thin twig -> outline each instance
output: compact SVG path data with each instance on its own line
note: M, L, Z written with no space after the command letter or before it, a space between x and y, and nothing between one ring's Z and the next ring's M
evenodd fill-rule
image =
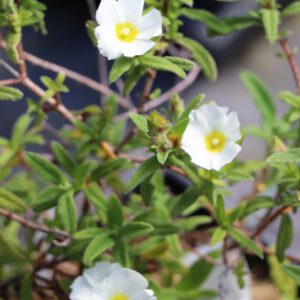
M19 77L20 75L18 71L17 71L12 67L5 61L2 59L0 59L0 64L3 65L4 68L15 77Z
M66 119L72 122L76 119L72 113L62 104L57 104L57 100L52 97L48 98L46 100L51 106L55 107L55 111L56 111ZM45 94L45 91L42 89L30 79L28 78L27 78L23 81L23 85L25 86L33 92L33 93L42 98Z
M20 61L19 68L20 76L21 80L25 80L23 79L27 78L27 69L25 60L23 47L22 43L20 43L17 48L18 50L19 55L20 59L21 63Z
M126 98L119 95L115 92L106 86L88 77L71 70L48 61L42 59L29 53L25 53L25 59L31 63L35 65L50 71L57 73L64 73L68 78L73 80L92 89L101 93L106 96L115 95L117 96L117 101L123 108L128 109L132 109L133 107Z
M19 81L16 81L16 83L21 83L35 94L40 97L44 97L45 93L46 92L42 89L29 78L28 77L24 78L22 78L19 72L18 72L8 64L2 60L0 60L1 63L7 70L8 71L15 76L16 76ZM74 115L62 104L58 104L56 99L52 97L51 97L46 99L46 100L51 106L55 107L55 111L56 111L66 119L70 121L72 123L75 119Z
M298 94L300 94L300 70L298 65L294 54L290 46L288 41L287 38L282 38L284 39L280 39L279 41L287 58L291 68L296 84L298 90Z
M290 207L287 205L285 205L280 208L273 213L268 215L256 229L250 236L253 240L254 239L260 235L265 229L283 213Z
M7 86L14 85L18 84L22 82L22 79L18 78L11 78L13 79L9 79L0 81L0 86Z
M146 112L151 110L161 105L167 101L168 101L170 97L174 94L183 92L185 90L191 85L192 85L198 76L200 72L200 68L196 65L192 71L190 71L190 72L186 78L180 82L156 99L151 101L144 106L144 111ZM114 119L115 121L119 121L128 119L128 112L117 115ZM137 108L136 110L135 108L130 110L130 112L137 112Z
M144 107L146 103L150 98L150 95L154 81L156 77L157 72L155 70L149 69L146 76L144 88L142 93L141 96L139 105L138 110L139 113L144 113Z
M43 224L41 224L35 223L24 218L14 213L8 211L4 209L0 208L0 215L8 219L13 220L23 225L24 226L33 230L43 232L49 234L54 234L58 239L63 240L68 240L70 239L70 235L66 232L55 228L51 228Z

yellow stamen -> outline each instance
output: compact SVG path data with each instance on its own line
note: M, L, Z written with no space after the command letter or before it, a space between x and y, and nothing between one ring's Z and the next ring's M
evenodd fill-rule
M224 134L218 131L214 131L206 135L205 140L205 144L208 151L213 152L221 152L223 149L226 143L226 138Z
M138 29L131 23L129 22L125 22L127 23L120 23L116 25L115 29L117 38L121 41L123 42L130 43L134 42L139 33Z
M111 298L109 299L112 300L129 300L129 298L123 294L121 293L122 294L118 294L114 296Z

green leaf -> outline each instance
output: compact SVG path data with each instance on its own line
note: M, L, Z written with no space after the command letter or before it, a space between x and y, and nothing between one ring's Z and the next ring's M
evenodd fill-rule
M191 111L199 108L205 96L204 94L200 94L193 99L186 105L185 109L181 115L180 118L180 120L187 118L188 118Z
M87 186L84 191L87 198L92 204L94 204L98 211L99 211L106 214L107 208L106 198L101 189L97 183L92 183Z
M131 178L128 183L128 191L131 191L137 186L153 174L160 166L159 162L157 160L156 156L154 156L150 158L143 162Z
M300 14L300 1L296 1L294 2L293 2L289 5L282 11L281 15L283 18L286 17L293 16L299 14Z
M236 229L232 228L228 230L228 233L232 239L238 243L241 246L248 249L262 259L263 259L263 253L261 249L249 238L243 233Z
M281 216L281 221L279 229L277 236L276 245L276 253L277 257L280 262L283 262L284 258L285 250L290 247L293 239L293 224L291 219L289 215L285 214Z
M56 158L66 171L67 171L71 176L76 168L76 165L69 152L60 144L56 142L53 142L52 144L52 148Z
M92 180L97 181L107 176L111 173L118 170L123 168L128 165L128 163L127 159L123 158L118 158L114 159L108 160L100 164L97 165L99 166L95 169L94 170L91 175Z
M189 38L179 38L178 43L179 43L183 46L191 51L195 60L199 65L204 73L204 74L208 79L213 81L217 79L218 72L217 71L216 63L214 59L211 55L201 44L194 40Z
M73 234L73 238L77 240L81 240L92 239L96 236L102 233L103 233L103 229L96 227L90 227L92 228L87 228L76 232L76 233Z
M288 150L285 152L280 152L274 153L269 157L267 158L267 162L270 163L299 163L300 161L300 148L293 148Z
M113 248L113 256L116 262L120 263L123 267L130 267L130 255L129 251L130 251L128 244L125 241L121 240L116 240L115 244Z
M163 165L164 165L167 160L169 156L172 151L172 149L164 150L163 148L161 151L159 148L156 154L157 159L160 164ZM178 142L173 141L176 143Z
M162 71L166 71L174 73L183 79L186 75L186 73L178 66L167 59L166 59L162 57L155 56L145 55L141 57L140 56L139 60L142 65L146 67Z
M173 213L177 214L182 213L182 212L196 201L200 195L201 194L198 188L192 187L190 187L184 191L174 203L172 210Z
M260 78L253 73L244 71L240 75L242 81L247 89L251 95L254 101L262 116L263 122L269 125L272 125L274 120L276 116L276 111L273 99L271 95L265 86L261 78Z
M184 8L180 11L182 15L183 15L190 19L203 22L207 27L207 28L220 35L225 35L229 33L230 29L224 21L220 19L212 13L208 11L202 9Z
M250 16L233 16L235 17L230 17L223 20L227 25L230 29L230 32L234 32L233 31L245 29L256 25L260 25L258 18Z
M283 268L284 272L295 281L298 286L300 286L300 267L292 265L284 265Z
M15 88L4 86L0 86L0 100L14 101L21 100L23 97L23 92Z
M98 46L98 42L96 37L95 34L95 29L97 26L97 25L94 21L88 20L85 24L86 29L89 37L91 40L93 45L96 47Z
M262 20L266 35L270 43L272 44L277 40L278 36L278 29L280 22L280 14L278 10L274 9L262 9L261 12L262 16Z
M216 212L216 219L219 225L224 226L222 225L226 225L226 214L224 201L222 196L220 195L218 195L216 202L216 208L215 206Z
M75 232L77 228L77 211L73 194L72 192L67 192L69 193L64 193L59 199L58 204L58 208L57 206L59 216L64 229L71 234Z
M184 132L189 122L189 118L184 118L186 119L182 119L178 122L176 124L168 133L168 139L172 142L173 146L173 147L177 147L180 143Z
M224 239L227 234L226 230L222 229L224 228L219 227L217 228L213 231L213 234L211 240L211 245L213 246L220 243Z
M175 221L175 225L184 231L191 231L198 227L198 226L208 224L212 222L212 218L210 216L200 215L201 216L197 216L187 217L183 219L180 219Z
M132 112L128 114L133 123L137 126L140 131L147 133L149 131L147 119L145 116L135 113Z
M37 199L34 201L33 206L33 210L38 213L47 210L56 206L60 197L60 196L66 191L62 189L55 186L50 186L37 195Z
M208 263L204 260L200 260L198 261L192 265L188 272L183 276L181 281L176 288L181 291L188 291L199 288L204 282L208 277L210 273L213 269L213 265Z
M83 257L83 261L85 265L90 266L92 265L95 259L99 256L105 251L113 247L114 243L115 243L113 239L111 238L109 233L104 233L95 237L89 244L84 253Z
M125 96L128 96L132 91L141 78L145 73L146 72L146 68L142 66L138 66L134 68L133 68L128 72L127 77L125 81L124 87L124 91L123 92Z
M300 96L299 96L287 91L284 91L279 94L279 98L285 102L292 107L297 108L295 109L300 109Z
M176 234L180 233L181 230L182 229L177 226L172 224L157 224L154 229L152 233L152 235L156 235L163 236L161 235L167 236Z
M61 171L54 165L42 157L34 153L27 153L25 156L25 160L28 165L42 178L47 181L51 182L55 184L60 184L64 182L65 178Z
M30 272L28 275L24 276L21 282L20 295L20 300L33 300L32 289L33 291L33 280L32 275Z
M168 56L164 56L164 58L168 60L172 63L176 65L185 71L189 71L193 69L195 67L195 63L192 61L188 59L185 59L180 57Z
M54 90L56 90L56 86L54 82L50 77L46 76L42 76L41 75L40 80L45 86L46 87L50 90L56 91Z
M247 202L242 202L237 206L233 208L227 216L227 221L228 219L229 224L233 224L234 222L238 220L243 216L245 209L247 205Z
M113 228L117 227L121 227L124 221L122 209L122 206L120 202L116 196L114 195L112 195L109 199L107 205L107 214L108 226L113 229Z
M110 83L112 83L116 81L125 73L130 70L134 63L134 60L130 58L126 57L121 57L115 61L112 67L109 75L109 79Z
M26 132L28 129L32 120L31 116L27 115L21 115L15 124L12 132L11 139L11 145L14 150L18 150L22 148L23 147L24 139L26 136Z
M27 205L24 201L14 194L2 188L0 188L0 208L3 208L10 211L17 212L23 212L27 210Z
M127 239L134 238L147 235L149 233L152 231L153 231L153 226L148 223L142 222L129 222L125 224L119 229L118 236L121 238Z

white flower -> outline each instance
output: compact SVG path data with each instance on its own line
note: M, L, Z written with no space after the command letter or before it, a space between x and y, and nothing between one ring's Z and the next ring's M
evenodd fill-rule
M119 264L111 264L107 262L96 263L94 267L85 271L82 276L78 277L71 286L72 292L70 296L70 300L157 300L152 290L147 289L148 285L148 281L139 273L130 269L121 267Z
M202 106L199 109L191 111L189 118L189 123L182 137L181 147L190 155L192 162L201 167L209 170L212 169L219 171L224 165L232 161L237 155L240 152L241 148L236 142L241 139L240 129L240 124L236 112L231 112L227 116L228 108L224 107L220 107L213 102Z
M96 27L95 32L101 54L111 59L115 59L123 55L127 57L133 57L138 55L142 55L151 49L156 44L150 39L162 34L162 17L159 11L155 9L143 16L144 0L102 0L96 14L96 19L100 26Z

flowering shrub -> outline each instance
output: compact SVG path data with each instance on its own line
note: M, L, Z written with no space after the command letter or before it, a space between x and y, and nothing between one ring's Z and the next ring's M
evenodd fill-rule
M300 258L286 255L296 231L290 216L297 211L300 202L300 95L300 74L294 49L288 43L288 32L281 30L280 25L283 20L300 13L300 1L295 1L284 7L274 0L259 0L255 10L233 17L222 19L205 10L193 8L193 0L137 0L102 0L93 20L86 21L87 33L101 55L101 68L106 69L107 59L114 60L108 74L102 73L101 83L28 53L22 46L22 28L30 26L40 33L46 34L44 19L46 6L38 0L0 0L0 45L6 55L0 63L12 76L0 80L0 101L24 101L23 92L14 86L18 84L36 94L36 99L27 100L27 111L16 121L10 139L0 137L0 299L151 300L229 299L224 288L226 276L233 273L240 290L244 288L246 272L244 255L253 255L262 260L267 257L273 271L272 279L286 299L297 299L297 287L300 283ZM282 48L282 57L290 68L296 83L296 91L279 91L279 98L287 104L287 110L282 116L278 115L274 100L260 78L247 71L241 72L241 78L261 115L261 123L247 128L241 128L237 114L200 95L193 99L182 99L180 95L194 82L200 72L213 82L217 77L217 67L214 59L203 45L181 33L184 17L205 25L209 36L220 36L255 26L264 30L270 44L279 43ZM87 106L79 111L70 111L64 104L63 93L71 92L65 83L66 77L101 93L102 106ZM265 160L240 162L236 157L243 148L244 135L256 136L265 143L267 150ZM241 198L235 207L227 210L226 199L233 185L245 181L253 182L253 191ZM168 72L180 80L167 91L156 89L156 75L161 72ZM276 219L280 221L275 246L262 244L261 235ZM57 74L53 77L43 76L35 83L27 73L27 65L32 63ZM210 273L221 264L226 270L210 290L203 286ZM165 179L168 174L176 175L177 182L184 178L187 188L175 193L176 186L167 184ZM60 129L54 129L49 122L48 113L56 113L66 121ZM198 259L190 267L183 259L186 253L194 253ZM204 245L212 247L213 251L201 252L199 247ZM256 225L249 228L249 219L256 215ZM235 249L237 254L232 260L230 252ZM141 90L137 84L140 80L144 84ZM271 188L272 193L263 193Z

